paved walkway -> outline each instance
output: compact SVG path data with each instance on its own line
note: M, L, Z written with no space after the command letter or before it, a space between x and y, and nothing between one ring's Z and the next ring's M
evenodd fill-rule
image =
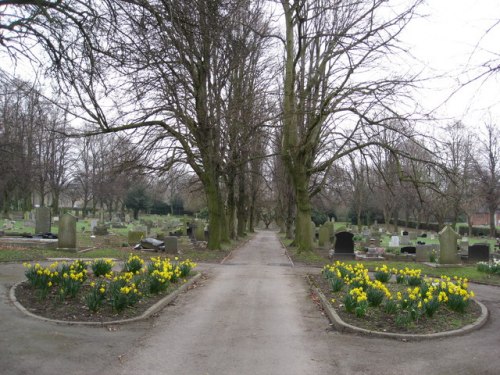
M298 267L292 268L273 232L259 232L254 239L235 252L225 265L201 265L209 277L200 286L179 297L175 304L162 311L157 318L121 326L116 329L67 326L38 321L23 315L7 299L8 286L23 278L21 265L0 265L0 374L139 374L257 374L425 374L499 374L500 365L500 288L480 285L471 285L478 297L490 310L490 320L482 329L464 336L421 342L405 342L338 333L330 329L328 322L309 297L307 284L302 276L307 270Z

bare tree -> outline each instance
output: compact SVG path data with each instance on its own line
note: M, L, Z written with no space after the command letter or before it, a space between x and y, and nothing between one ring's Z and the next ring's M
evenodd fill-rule
M395 93L411 83L411 77L400 77L386 73L374 78L367 78L366 71L382 61L393 48L398 34L411 19L420 1L411 2L403 9L392 9L393 16L387 17L390 12L387 4L384 0L368 1L340 1L336 0L316 2L303 0L282 0L281 4L284 12L285 28L284 48L285 52L283 114L284 129L283 134L283 156L294 186L297 204L296 227L296 240L299 251L312 249L312 236L310 223L311 207L309 184L312 176L331 167L334 162L344 156L371 145L385 146L376 138L383 127L399 133L403 128L391 127L390 121L404 116L396 111Z
M500 206L500 133L496 124L491 123L485 125L485 137L481 144L480 152L476 159L476 167L478 182L478 192L487 208L490 216L490 236L495 238L496 232L495 214Z

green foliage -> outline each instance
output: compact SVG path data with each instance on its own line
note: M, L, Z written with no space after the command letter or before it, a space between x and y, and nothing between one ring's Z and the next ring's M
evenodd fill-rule
M357 298L352 295L348 293L343 300L346 311L350 313L354 312L354 311L357 306Z
M129 258L128 259L124 264L123 272L127 272L138 273L141 269L144 263L144 262L139 256L130 254Z
M103 276L104 276L110 273L114 264L110 259L97 259L92 262L91 267L91 268L93 272L96 277Z
M437 298L435 297L423 303L423 310L426 316L427 316L430 318L433 316L438 309L439 307L439 302Z
M369 305L375 307L379 306L382 302L384 298L385 295L383 291L379 289L371 287L367 289L367 297Z
M316 210L313 209L311 213L311 220L316 224L314 225L319 226L323 224L328 220L328 216L322 212L320 212Z
M341 290L344 284L343 280L339 278L335 277L330 277L332 278L328 278L328 279L330 286L332 292L337 292Z
M137 185L139 186L135 186L128 190L126 197L124 202L127 208L134 210L134 219L138 219L138 212L141 210L145 210L151 207L152 203L152 199L144 186Z
M89 293L85 297L86 304L90 311L94 312L94 313L100 309L106 298L106 283L101 280L97 282L92 284L91 283L91 288Z
M396 313L398 309L398 305L394 300L390 299L387 299L384 305L384 311L388 314L394 314Z

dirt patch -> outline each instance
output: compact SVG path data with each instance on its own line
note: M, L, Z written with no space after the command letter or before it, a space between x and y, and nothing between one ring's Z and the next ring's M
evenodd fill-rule
M117 320L128 319L140 316L149 308L169 294L173 292L183 284L181 283L171 285L165 292L143 298L134 305L127 308L120 312L114 311L111 306L105 305L93 314L88 308L85 301L85 297L90 289L90 286L84 285L76 297L72 298L67 297L63 301L59 297L56 290L51 291L44 299L40 298L39 291L32 287L27 282L23 282L16 287L15 296L19 303L25 308L32 313L50 319L74 322L80 321L85 322L108 322ZM188 289L196 288L198 284L194 283Z
M353 314L346 311L343 305L343 300L345 295L345 291L333 293L327 280L320 275L308 275L314 286L320 289L342 320L354 326L370 330L385 332L407 334L428 334L449 331L458 329L472 323L478 319L481 314L481 308L477 303L471 300L464 313L459 313L449 309L445 304L441 305L433 317L429 318L425 315L419 318L417 322L412 322L404 327L396 323L396 314L386 314L382 308L375 308L369 307L365 316L360 318Z

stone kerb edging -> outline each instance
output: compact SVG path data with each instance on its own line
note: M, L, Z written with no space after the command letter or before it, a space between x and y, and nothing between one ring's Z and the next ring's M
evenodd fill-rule
M110 321L100 322L70 321L56 320L37 315L27 310L16 298L15 293L17 286L24 282L24 281L19 282L12 286L9 293L10 300L21 312L33 318L48 322L64 325L75 325L98 326L102 326L122 324L134 322L146 319L162 309L176 299L178 295L184 291L197 281L201 277L202 273L198 273L174 291L163 298L150 307L141 315L137 317L126 319Z
M343 321L334 309L332 308L324 294L316 287L312 283L311 279L307 277L310 287L319 298L323 308L333 326L339 331L345 333L357 333L369 336L383 338L388 338L400 340L409 340L418 341L443 338L463 335L478 329L482 327L487 321L489 313L485 305L475 299L473 300L481 307L481 315L476 321L459 329L429 334L405 334L374 331L354 326Z

